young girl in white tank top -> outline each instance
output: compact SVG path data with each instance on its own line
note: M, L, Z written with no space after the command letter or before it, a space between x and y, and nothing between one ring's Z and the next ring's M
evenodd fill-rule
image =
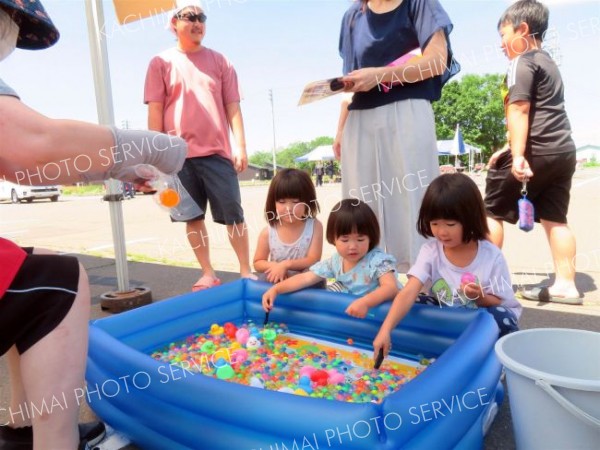
M319 210L314 184L308 174L298 169L285 169L278 172L271 182L268 193L265 208L265 215L269 225L262 230L259 237L254 258L254 267L256 271L262 274L261 278L272 283L277 283L292 275L302 272L321 259L323 240L323 227L320 221L315 218Z

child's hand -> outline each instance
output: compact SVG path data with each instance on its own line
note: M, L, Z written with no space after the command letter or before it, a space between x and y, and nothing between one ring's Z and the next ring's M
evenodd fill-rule
M533 177L533 173L530 168L529 163L524 156L517 156L513 158L513 162L511 171L513 175L517 180L521 182L526 181L532 177Z
M280 262L268 268L265 272L267 282L276 283L281 282L287 278L287 267L284 262Z
M353 317L360 318L365 318L367 313L369 309L367 305L363 298L360 298L351 303L345 312L349 315Z
M390 334L384 331L380 330L373 342L374 352L374 359L377 358L380 349L383 349L384 357L386 357L391 349L391 339Z
M277 291L275 287L276 286L273 286L263 294L262 300L262 304L263 308L266 312L270 312L272 310L275 299L277 295Z
M481 285L478 283L469 282L471 283L461 283L461 289L465 296L469 300L477 302L485 296Z

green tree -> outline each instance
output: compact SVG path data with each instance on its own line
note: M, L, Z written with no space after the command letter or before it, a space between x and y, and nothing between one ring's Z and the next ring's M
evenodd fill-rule
M276 152L276 162L278 166L289 167L296 167L304 170L311 171L315 162L296 163L295 158L299 157L309 152L315 148L322 145L329 145L333 143L333 137L321 136L307 142L296 142L289 145L287 147ZM272 155L271 151L260 151L253 154L249 157L249 161L254 164L270 168L272 167Z
M272 167L272 155L271 151L260 151L256 152L249 156L249 162L256 165L263 167L270 168Z
M460 126L465 142L475 146L481 148L486 159L495 151L503 146L505 142L505 117L501 90L503 75L499 74L489 74L485 75L466 75L459 80L447 83L443 88L441 99L433 104L436 123L437 138L441 140L453 138L457 123Z

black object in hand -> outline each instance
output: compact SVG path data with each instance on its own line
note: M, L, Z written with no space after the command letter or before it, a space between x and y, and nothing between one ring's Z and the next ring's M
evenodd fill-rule
M379 369L384 359L384 357L383 348L380 349L374 364L374 369Z
M332 91L336 91L340 90L344 88L344 83L340 80L336 78L337 79L333 79L330 83L330 88Z
M267 325L268 321L269 321L269 317L270 311L267 311L265 315L265 319L263 324L264 326Z

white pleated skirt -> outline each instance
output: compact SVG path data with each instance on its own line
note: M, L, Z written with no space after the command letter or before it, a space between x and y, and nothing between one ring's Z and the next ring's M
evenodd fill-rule
M342 140L342 189L344 198L358 198L371 206L378 218L382 236L380 247L397 258L399 271L404 274L415 261L421 246L426 240L417 233L416 223L422 199L427 186L439 173L438 155L433 111L429 101L420 99L409 99L367 110L350 110L345 125Z

